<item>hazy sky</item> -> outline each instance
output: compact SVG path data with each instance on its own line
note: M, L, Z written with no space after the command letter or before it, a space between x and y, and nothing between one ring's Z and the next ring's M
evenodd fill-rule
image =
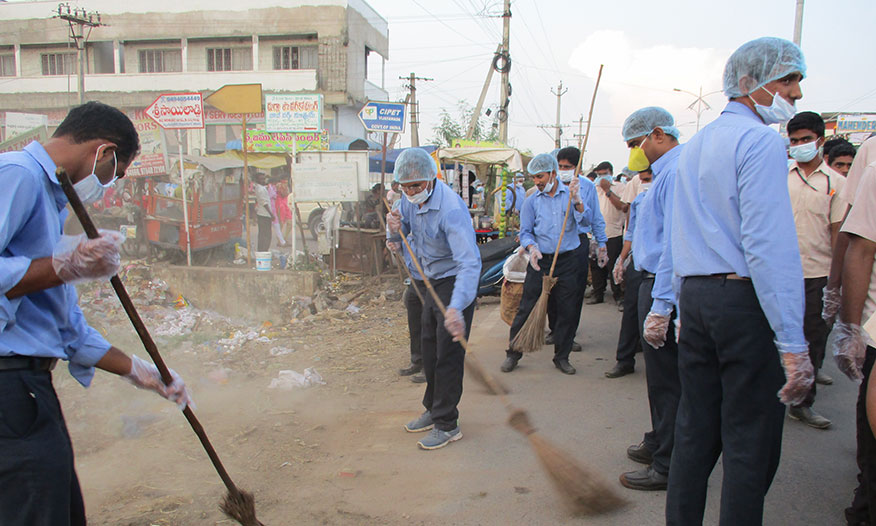
M628 114L643 106L660 105L672 112L683 134L683 142L695 133L696 113L686 108L695 98L672 88L705 93L722 89L721 76L726 58L742 43L761 36L792 38L796 0L738 0L731 2L684 0L609 2L602 1L512 0L511 43L512 68L509 143L536 152L553 150L553 130L540 130L537 125L555 123L556 97L551 94L561 79L568 91L562 99L562 123L574 125L564 131L567 138L578 132L577 119L587 114L599 64L605 65L596 103L586 163L608 159L621 168L629 155L620 137L620 126ZM398 77L412 72L436 80L418 85L421 116L420 136L422 144L433 136L432 129L442 108L454 110L459 99L476 104L492 55L501 39L502 18L477 17L476 13L501 14L502 0L406 0L367 0L390 24L390 57L386 72L386 86L392 100L403 100L406 91ZM802 38L808 71L798 109L816 111L876 111L876 70L873 66L872 22L876 19L876 2L869 0L806 0ZM720 92L706 98L713 109L702 114L702 126L715 118L727 101ZM499 75L495 75L486 106L499 104Z

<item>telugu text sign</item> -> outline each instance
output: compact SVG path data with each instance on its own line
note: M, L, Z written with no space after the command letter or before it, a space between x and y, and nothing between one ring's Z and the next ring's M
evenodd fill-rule
M156 121L163 129L195 129L204 128L203 96L199 93L175 93L160 95L145 111L146 115Z
M294 144L296 152L311 151L329 150L329 136L326 129L319 132L294 132L290 133L278 132L271 133L264 130L255 129L247 132L247 152L292 152Z
M266 130L270 132L317 132L322 130L322 110L323 102L322 95L314 94L299 95L283 94L265 95L265 118Z
M355 163L347 162L343 163L296 163L293 168L295 202L349 202L358 200L357 168Z
M359 112L358 117L367 131L377 132L403 133L405 128L406 114L406 103L370 101Z

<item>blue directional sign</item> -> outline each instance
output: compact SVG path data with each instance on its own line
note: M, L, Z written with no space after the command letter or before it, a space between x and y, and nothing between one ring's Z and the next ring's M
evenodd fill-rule
M389 102L369 101L357 115L367 131L378 132L403 133L405 129L406 115L406 104L399 102Z

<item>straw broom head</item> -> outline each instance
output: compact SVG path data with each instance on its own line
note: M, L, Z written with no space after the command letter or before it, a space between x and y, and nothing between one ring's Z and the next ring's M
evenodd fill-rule
M532 425L526 412L521 409L514 409L509 418L509 425L527 437L540 462L570 511L580 515L594 515L610 512L628 504L604 478L592 470L580 464L571 456L540 435Z
M526 321L512 341L510 346L513 351L524 353L529 353L537 351L543 347L544 341L544 330L546 322L548 302L551 290L557 281L556 277L545 275L543 279L542 291L536 303L532 309Z
M227 492L220 505L221 510L230 518L238 522L243 526L265 526L256 517L255 511L254 498L252 494L239 489L236 493L231 491Z

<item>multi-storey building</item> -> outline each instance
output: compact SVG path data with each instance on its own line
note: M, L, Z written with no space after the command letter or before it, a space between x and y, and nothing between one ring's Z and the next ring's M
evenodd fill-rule
M197 91L206 95L226 84L261 83L265 93L321 93L324 98L324 127L329 133L362 138L366 135L356 116L365 100L387 100L382 77L389 47L387 22L363 0L263 0L255 3L226 0L151 0L145 3L113 0L71 0L62 7L100 13L101 25L90 32L86 48L84 100L99 100L118 107L132 115L140 113L162 93ZM0 2L0 119L8 112L47 114L49 127L56 126L71 106L78 104L76 45L70 39L69 23L57 17L58 1ZM205 131L191 134L187 146L191 154L222 151L227 142L240 137L239 119L207 107ZM260 116L254 115L249 119L258 125Z

